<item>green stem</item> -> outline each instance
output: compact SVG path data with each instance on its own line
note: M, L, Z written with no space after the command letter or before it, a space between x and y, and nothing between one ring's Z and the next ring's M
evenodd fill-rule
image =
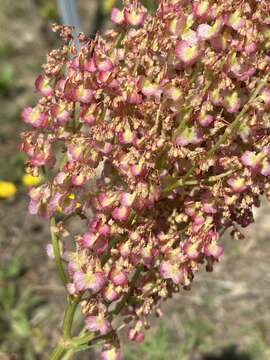
M166 193L171 191L179 187L191 185L197 185L198 183L198 181L196 180L183 181L183 178L181 178L177 180L177 181L163 189L162 192L162 193Z
M181 120L180 118L180 123L178 127L174 133L173 136L174 141L180 133L181 134L190 118L191 114L193 110L190 105L184 110L183 118Z
M165 193L169 192L179 187L185 186L198 185L201 183L202 184L211 184L216 182L240 170L242 168L240 167L236 167L236 168L228 170L227 172L220 174L212 176L211 176L207 179L202 179L201 181L197 180L193 179L195 180L189 179L191 180L184 180L184 177L179 179L175 182L163 189L162 192Z
M68 302L65 312L62 328L62 335L64 340L68 340L71 339L71 332L74 316L79 300L80 299L72 300L70 296L69 295ZM68 349L68 347L63 345L59 344L53 351L51 355L50 360L58 360L62 359L62 357L67 351L71 353L73 353L73 349ZM72 341L67 343L69 344L72 345Z
M59 345L53 350L52 354L51 352L50 360L57 360L61 359L64 354L65 354L66 350L63 346Z
M69 349L64 355L62 358L62 360L67 360L71 359L71 358L73 355L75 351L74 349Z
M52 218L50 227L51 231L51 236L53 248L56 267L60 278L65 286L68 282L68 278L64 269L61 257L59 242L59 238L56 231L56 223L55 218ZM62 335L64 340L69 340L71 337L71 331L75 312L79 301L81 297L75 298L68 296L68 303L65 312L62 328ZM65 353L67 349L63 344L59 344L53 351L51 355L50 360L57 360L62 358Z
M85 332L85 330L83 330L77 337L73 337L72 342L72 343L75 347L78 346L82 345L91 341L95 338L95 335L93 333Z
M67 360L71 359L73 355L75 352L75 350L74 349L71 349L67 350L67 351L62 358L62 360Z
M82 295L78 296L73 296L69 295L62 326L62 340L54 349L51 354L50 359L51 360L69 359L76 350L77 348L77 351L82 350L84 345L85 349L89 347L88 342L94 338L94 334L88 333L84 335L84 329L79 336L72 338L72 326L76 309ZM68 282L68 278L62 263L60 248L59 243L59 238L56 231L56 223L55 218L52 218L50 228L55 261L56 267L60 278L65 286Z
M66 339L70 339L71 337L71 332L74 316L78 304L78 300L72 300L70 296L68 299L68 302L65 313L62 328L62 333L64 338Z
M55 228L56 230L56 223L55 218L52 218L51 220L51 224L50 226L52 243L54 255L55 262L58 273L64 285L65 285L68 283L68 279L64 269L61 257L61 255L59 243L59 238L56 233Z

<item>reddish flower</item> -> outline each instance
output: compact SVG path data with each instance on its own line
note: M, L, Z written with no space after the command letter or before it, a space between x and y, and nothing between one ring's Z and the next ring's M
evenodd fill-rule
M241 157L241 160L244 165L249 167L253 169L253 170L258 169L258 168L260 165L261 159L260 161L260 156L255 154L254 152L249 151L245 151Z
M120 199L121 205L124 207L131 207L133 204L135 199L135 195L137 194L133 193L135 194L126 193L122 193Z
M234 13L229 16L227 21L227 25L233 28L233 29L238 31L239 30L245 25L245 21L241 16L241 12L238 10L237 9Z
M146 13L144 10L141 10L133 8L124 8L124 16L126 23L127 23L132 26L136 27L142 25L144 21Z
M202 136L201 132L197 129L193 127L194 128L189 128L187 126L177 138L176 141L177 144L182 146L186 146L190 144L197 144L201 142L202 140Z
M99 291L100 290L104 287L106 281L103 273L101 272L97 272L95 273L90 270L86 272L80 271L75 272L74 277L73 277L76 288L79 291L81 291L89 289L95 292Z
M35 83L36 91L40 92L45 96L51 96L53 93L53 89L50 85L50 79L47 78L41 75L39 75L36 80Z
M177 263L173 264L171 262L167 261L162 261L160 265L159 269L161 276L165 279L172 279L175 284L179 284L182 282L184 274L183 271Z
M121 143L126 144L136 144L136 134L130 130L129 129L125 129L125 131L119 133L119 139Z
M209 234L210 242L205 245L204 248L204 252L206 256L212 256L217 259L219 259L222 255L224 251L223 247L217 244L218 238L219 240L219 234L216 232L212 231L211 230Z
M232 177L228 179L227 182L235 192L242 192L247 188L246 181L244 178L240 177Z
M270 165L269 161L265 160L264 160L262 164L261 173L264 176L270 176Z
M67 104L64 102L60 102L60 103L52 107L51 113L53 118L60 124L62 124L69 120L70 116L70 112L67 108Z
M218 244L214 241L212 241L212 242L206 245L205 244L204 251L205 255L208 256L212 256L217 259L223 254L224 250L222 246L216 245Z
M140 162L140 163L132 165L131 170L132 175L140 177L144 177L145 176L147 171L146 170L144 165L143 162Z
M164 93L167 97L175 102L177 102L182 99L183 94L181 89L180 88L169 84L170 85L166 85L164 89Z
M37 128L41 128L45 127L48 119L48 116L44 113L37 107L36 108L26 107L22 112L22 117L25 123L27 124L31 124L33 127Z
M103 313L98 314L100 315L94 316L87 316L85 319L85 328L90 331L94 332L98 332L102 335L107 335L110 329L110 322L106 319L105 318Z
M130 213L130 208L123 206L122 206L114 209L112 213L112 217L116 220L121 221L119 222L124 222L128 220Z
M110 283L106 286L108 287L103 288L102 293L105 300L109 302L113 302L117 300L120 296L120 295L119 291L116 290L116 286L112 283Z
M186 241L183 247L183 249L188 257L193 260L195 260L199 257L200 253L200 251L198 249L198 244L196 242L194 243L187 241ZM201 225L200 223L199 226Z
M98 197L98 200L100 204L103 209L111 209L111 208L115 203L117 199L117 194L111 193L106 193L108 194L102 193L100 193Z
M233 113L237 112L240 108L241 106L241 102L239 97L237 91L235 91L230 94L227 94L224 99L224 105L226 109L229 113Z
M206 40L210 40L217 36L222 26L222 20L217 20L213 26L211 26L207 24L200 24L197 29L197 34L199 39Z
M141 331L139 331L135 329L130 329L128 333L128 336L131 341L135 341L139 343L143 342L145 338L145 336L143 332Z
M120 352L117 348L111 347L113 348L104 349L101 354L101 359L104 360L121 360L121 356Z
M199 124L203 127L207 127L214 121L214 117L212 115L203 113L199 115L198 120Z
M153 96L157 98L159 98L162 92L160 87L159 85L154 83L147 79L146 78L143 82L142 87L142 93L146 96Z
M120 10L116 8L113 8L111 14L111 19L114 23L118 25L122 25L124 23L125 19L123 10Z
M67 153L68 159L69 161L74 162L80 159L84 150L84 148L82 144L78 143L72 143L68 145Z
M80 102L83 103L89 103L92 101L93 97L93 93L91 89L86 89L83 85L79 85L78 88L73 91L73 95L75 100Z
M176 48L176 54L180 61L182 61L184 65L189 66L191 66L197 61L201 54L198 45L191 45L189 44L185 41L181 41L177 43Z
M268 87L267 87L263 89L261 94L261 98L267 106L270 106L270 88Z
M209 1L207 0L195 0L193 4L193 13L196 17L200 18L204 18L212 16L211 15L211 10L210 12L211 7Z
M122 286L128 283L128 276L126 272L117 268L111 270L110 278L114 285L118 286Z

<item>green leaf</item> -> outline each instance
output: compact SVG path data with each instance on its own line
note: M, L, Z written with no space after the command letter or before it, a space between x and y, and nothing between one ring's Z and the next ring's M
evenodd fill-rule
M17 309L16 309L12 312L12 316L11 327L14 333L14 335L19 337L26 338L31 334L31 329L27 318L27 314Z

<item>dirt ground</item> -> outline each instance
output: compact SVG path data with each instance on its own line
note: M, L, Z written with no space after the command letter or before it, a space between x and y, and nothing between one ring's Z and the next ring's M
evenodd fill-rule
M47 258L45 247L50 240L47 222L29 215L27 211L28 201L25 188L21 186L21 180L23 157L18 153L19 133L23 127L19 119L20 109L34 100L32 89L34 80L45 57L46 51L54 45L55 39L48 29L54 7L49 14L44 11L44 0L0 0L0 171L0 180L14 181L19 190L13 199L0 200L0 359L16 359L20 360L47 359L49 351L56 340L65 301L65 296L56 276L53 262ZM263 202L262 207L256 211L256 222L245 231L246 240L236 241L224 236L225 253L221 262L217 264L213 273L206 273L203 268L197 275L191 291L181 293L163 306L164 317L160 321L152 320L153 325L148 334L145 343L139 346L130 344L125 347L124 360L270 360L270 238L270 204ZM97 5L95 0L80 0L80 7L83 18L83 27L90 31ZM83 355L77 355L77 359L96 359L94 352ZM1 71L9 73L3 77ZM123 336L123 343L127 339Z

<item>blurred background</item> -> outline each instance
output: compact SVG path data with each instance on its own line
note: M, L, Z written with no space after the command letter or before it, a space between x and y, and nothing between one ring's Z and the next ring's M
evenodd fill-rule
M56 0L0 0L0 258L0 360L16 359L21 360L46 359L59 334L59 326L65 304L65 295L62 287L57 278L53 262L47 258L45 247L50 240L47 222L29 215L27 211L27 187L33 184L33 180L25 175L23 167L24 155L19 152L20 132L25 128L20 119L20 111L24 106L35 104L33 85L48 50L57 46L58 41L50 29L50 24L61 20ZM144 344L129 344L123 334L124 360L270 360L270 238L270 205L264 204L256 213L256 223L245 232L246 240L234 241L225 235L224 239L225 253L222 262L216 265L214 273L210 274L203 271L197 275L191 291L182 293L163 305L164 317L158 320L152 319L152 327L148 332ZM108 19L111 7L117 3L113 0L74 0L77 4L80 17L81 28L87 33L94 33L109 25ZM93 352L81 353L75 359L98 359L98 355ZM153 8L152 0L144 1L149 9ZM75 320L75 328L80 324L80 314Z

